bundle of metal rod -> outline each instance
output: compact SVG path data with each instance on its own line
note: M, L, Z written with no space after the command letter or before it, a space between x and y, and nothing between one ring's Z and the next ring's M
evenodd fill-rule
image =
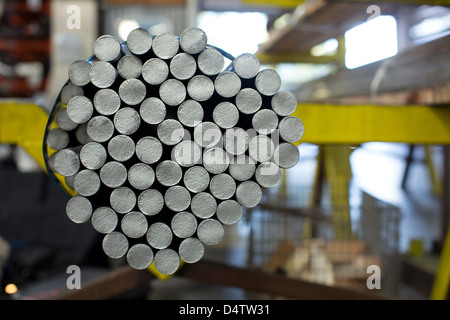
M104 235L103 250L108 257L115 259L124 257L133 268L144 269L154 262L155 269L164 274L174 274L182 261L193 264L203 258L206 246L215 245L223 239L226 225L236 224L242 217L245 208L252 208L260 203L264 189L276 187L281 181L282 170L293 166L299 161L299 151L294 143L301 139L304 129L301 119L290 116L297 108L297 100L291 92L281 90L281 79L275 70L262 69L255 55L247 53L232 59L230 66L225 69L225 55L220 49L207 45L207 35L199 28L188 28L178 37L169 33L153 36L143 29L133 30L123 44L111 36L102 36L95 41L93 48L94 56L85 61L75 61L69 68L69 80L61 91L52 114L54 121L46 135L46 145L50 155L47 161L51 173L64 177L66 184L73 192L66 209L68 218L76 223L90 222L95 230Z

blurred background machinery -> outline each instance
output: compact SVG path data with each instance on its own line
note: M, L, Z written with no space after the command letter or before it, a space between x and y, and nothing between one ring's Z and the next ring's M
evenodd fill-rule
M450 90L450 2L442 0L353 1L299 0L144 0L122 1L0 0L0 191L0 235L7 245L0 248L0 263L3 267L2 298L55 298L64 291L67 265L81 265L83 281L108 275L110 271L122 272L114 262L104 259L96 233L88 227L70 224L64 213L66 198L45 174L42 164L42 142L46 116L66 79L70 62L90 56L93 42L100 34L111 34L124 41L130 31L139 25L155 35L167 31L177 34L189 26L198 26L207 32L209 44L218 46L235 56L244 52L256 53L261 62L277 70L283 80L284 88L295 93L299 101L298 113L307 130L300 146L301 162L287 174L279 188L266 194L260 206L246 212L243 221L226 231L229 236L205 258L212 263L184 270L167 281L155 281L146 276L137 279L133 288L123 286L116 294L139 292L133 297L183 299L182 288L190 288L190 298L242 298L253 297L278 298L290 295L288 279L298 280L297 299L310 284L322 285L316 298L332 297L337 287L352 293L386 295L403 298L442 299L448 296L450 249L448 230L450 211ZM382 272L381 290L369 290L366 285L369 265L378 265ZM212 279L207 279L200 267L222 270ZM260 270L265 277L266 288L260 288L249 280L260 279ZM5 287L13 282L22 295L6 293ZM249 281L234 283L226 276L232 274ZM201 285L191 279L213 283ZM124 271L122 277L132 277Z

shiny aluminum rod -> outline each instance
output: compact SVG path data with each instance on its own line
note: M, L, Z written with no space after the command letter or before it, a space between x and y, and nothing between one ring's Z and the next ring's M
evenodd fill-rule
M115 161L110 161L101 167L99 174L100 179L104 185L110 188L117 188L122 186L125 182L127 178L127 169L122 163Z
M122 217L121 222L121 229L124 235L125 235L129 238L136 239L141 237L145 235L147 231L148 227L148 223L146 218L143 213L136 211L132 211L127 213Z
M167 224L160 222L155 222L149 226L148 230L146 234L146 238L148 243L152 248L161 250L167 248L171 243L173 239L173 234L171 228Z
M136 196L133 190L127 187L122 186L115 189L111 192L110 198L110 202L112 209L119 213L124 214L132 211L136 204Z
M139 194L138 199L138 204L139 210L143 213L148 216L153 216L161 212L164 207L164 198L160 191L153 189L146 189Z
M145 270L150 266L153 261L154 255L153 251L148 245L141 243L137 243L130 247L126 255L126 259L128 264L133 268L139 270Z

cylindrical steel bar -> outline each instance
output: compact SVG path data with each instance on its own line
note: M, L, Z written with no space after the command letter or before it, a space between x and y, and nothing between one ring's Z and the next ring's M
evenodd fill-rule
M140 128L141 118L138 112L134 109L130 107L126 107L118 110L114 117L114 126L118 132L124 135L130 135L134 133Z
M194 141L200 146L204 148L210 148L216 146L222 138L222 133L219 127L215 123L207 121L205 121L197 125L194 129Z
M186 167L190 167L200 162L202 154L201 148L196 142L192 141L183 141L178 144L172 149L172 159L181 166Z
M197 54L203 51L207 44L207 36L203 30L195 27L185 29L180 36L180 46L182 50L190 54Z
M123 185L127 178L127 170L125 166L121 163L116 161L110 161L101 167L100 172L100 178L103 184L111 188L117 188Z
M259 92L264 95L269 96L273 95L277 93L281 86L281 80L279 74L275 70L271 69L264 69L258 73L255 79L255 85L258 91Z
M152 249L147 245L142 243L138 243L130 247L126 255L127 263L133 268L139 270L145 270L150 266L153 261L154 255Z
M73 190L75 189L74 186L74 181L75 175L72 176L64 177L65 182L68 187ZM50 169L52 170L51 167Z
M91 196L95 194L99 191L101 183L100 179L98 175L94 170L84 169L76 174L74 180L74 186L79 195L84 196Z
M301 139L304 133L304 125L302 121L298 118L293 116L288 116L281 120L279 124L280 137L287 142L296 142Z
M186 96L186 88L182 82L176 79L168 79L162 83L159 89L159 93L161 100L165 103L170 106L176 106L180 104L185 100Z
M158 58L163 59L170 59L178 53L179 49L179 40L174 34L167 32L157 35L153 41L152 47L153 51Z
M132 30L127 37L126 43L128 48L130 52L136 55L142 55L147 53L151 49L153 41L152 35L146 30L142 28L137 28Z
M255 77L258 73L260 69L260 63L258 59L254 54L248 53L244 53L235 58L232 63L234 70L238 76L245 79L249 79Z
M251 208L257 206L261 200L262 196L262 190L260 186L256 182L252 181L244 181L237 186L236 193L236 198L238 202L242 205L247 208Z
M236 96L236 106L242 113L247 114L253 114L261 108L262 104L262 98L260 94L254 89L250 88L243 88Z
M93 112L93 105L90 99L84 96L76 96L70 100L67 106L67 113L70 119L75 122L79 124L87 122L92 116Z
M241 80L236 73L228 71L224 71L218 74L214 82L214 86L217 93L222 97L229 98L237 95L241 89Z
M117 188L112 191L110 197L110 202L111 206L116 212L124 214L132 211L136 204L136 196L132 189L124 186Z
M143 121L149 124L155 125L161 123L165 119L166 115L166 107L162 100L155 97L151 97L144 100L141 105L139 111L141 117Z
M90 138L94 141L100 143L108 141L112 136L114 132L114 123L108 118L104 116L94 116L87 124L87 133Z
M157 135L159 139L163 144L168 145L175 145L183 139L184 135L184 130L182 124L178 121L174 119L166 119L159 124L157 128Z
M173 234L171 228L167 224L160 222L155 222L149 226L148 231L146 234L146 238L149 245L154 248L159 250L167 248L171 243L173 238Z
M72 63L69 67L68 72L68 76L71 82L76 85L81 86L87 85L90 81L89 73L91 65L90 63L84 60L77 60Z
M197 60L198 67L202 73L208 76L214 76L218 74L223 71L224 65L225 63L223 55L217 50L213 48L207 48L201 52L198 57Z
M111 86L116 81L117 75L117 71L115 67L111 63L104 61L97 61L92 64L89 72L89 76L92 84L98 88L107 88Z
M217 208L217 204L216 200L210 193L206 192L201 192L194 195L191 202L191 209L193 214L199 218L206 219L212 217L215 213Z
M157 214L163 209L164 205L164 198L162 194L158 190L152 189L149 189L142 191L138 197L138 206L141 212L148 216L152 216Z
M200 103L194 100L189 99L185 101L178 107L177 112L177 116L179 121L185 126L189 127L193 127L201 123L203 119L204 115L204 111Z
M117 66L117 70L120 76L124 79L135 79L141 76L142 70L143 65L140 59L137 57L133 55L125 55L118 61Z
M149 188L154 182L155 178L155 174L153 170L149 165L142 163L137 163L132 166L128 171L128 180L131 185L135 188L139 190L144 190Z
M223 143L225 150L229 153L233 155L239 155L245 153L249 147L249 143L250 139L249 135L243 128L236 127L227 129L223 137Z
M104 206L96 209L92 214L91 221L92 225L96 231L100 233L107 234L115 230L118 223L118 218L116 213L109 207Z
M177 252L171 249L167 248L158 251L154 257L154 265L157 271L163 274L168 275L174 274L178 270L180 263L180 258Z
M211 180L209 187L212 195L216 198L220 200L225 200L231 198L235 194L236 188L236 183L232 176L228 174L223 173L214 176Z
M230 161L228 154L220 148L213 148L205 151L203 155L203 165L207 171L213 174L219 174L223 172L228 168Z
M55 128L51 130L50 130L47 135L46 142L48 146L49 147L54 150L61 150L65 148L69 145L70 137L69 139L69 134L64 130L60 128Z
M175 78L181 80L185 80L189 79L193 77L197 69L197 64L194 57L187 53L183 52L177 54L171 59L169 69L170 67L170 71Z
M129 160L135 153L135 144L133 139L126 135L115 135L108 143L108 153L114 160L123 162Z
M240 181L244 181L248 180L252 178L255 172L256 168L256 162L251 158L246 155L241 154L237 156L231 160L229 167L229 173L235 180Z
M102 244L103 249L106 255L111 258L116 259L122 258L127 253L129 246L129 241L125 235L118 231L113 231L113 232L106 234L103 239Z
M268 188L272 188L276 186L281 183L282 177L282 172L279 166L273 162L265 162L260 164L257 168L255 172L255 178L258 183L261 187Z
M183 180L185 186L190 192L196 193L204 191L209 186L210 180L209 174L207 170L202 166L195 166L190 168L185 172Z
M237 123L239 119L239 111L233 103L225 101L218 104L215 108L213 112L213 118L215 123L220 127L224 129L228 129L234 127Z
M93 209L91 203L88 199L80 195L76 195L70 198L66 206L66 213L70 220L74 222L79 224L88 221L91 217Z
M109 89L102 89L98 90L93 99L94 106L98 113L102 115L112 115L118 111L121 105L121 101L119 96L117 92L113 90L108 88Z
M148 227L148 223L146 217L141 212L135 211L127 213L122 217L121 222L121 230L127 237L135 239L143 236L146 234Z
M220 202L217 208L217 212L216 212L218 220L223 224L226 225L232 225L238 222L241 218L243 214L243 209L242 207L237 201L233 200L227 200Z
M274 162L280 166L282 168L286 168L284 169L290 168L297 164L298 161L300 156L299 152L299 148L293 144L292 143L284 142L277 146L274 153Z
M115 60L119 58L122 50L120 42L114 37L110 35L103 35L97 39L94 43L93 47L94 51L94 55L100 60L105 61L111 61Z
M55 116L55 120L58 124L60 128L64 130L69 131L73 130L77 128L78 124L70 119L67 112L67 108L62 108L57 111Z
M193 214L189 212L179 212L172 217L171 224L171 228L173 232L177 237L182 238L188 238L192 236L196 232L197 228L197 220Z
M83 165L88 169L95 170L100 169L105 163L107 156L105 148L99 143L95 142L89 142L82 147L80 153L80 160Z
M140 139L136 144L136 154L139 159L143 162L147 164L152 164L156 162L160 159L162 155L163 149L161 142L156 138L151 136L147 136Z
M273 111L269 109L262 109L257 112L254 115L252 119L252 123L253 127L258 133L263 134L269 134L273 132L277 129L278 123L278 118L277 114Z
M189 96L193 99L197 101L205 101L209 99L213 95L214 91L214 84L212 80L208 77L204 75L196 75L190 79L187 85L187 92Z
M119 88L119 95L122 101L129 105L137 105L141 103L144 99L146 95L146 88L143 82L138 79L129 79L124 81L123 81Z
M173 186L177 184L181 180L183 175L181 167L174 161L168 160L164 160L157 165L156 170L156 178L161 185L168 186Z
M76 96L82 96L84 95L84 91L82 87L76 85L71 82L69 82L69 83L65 85L61 91L61 100L62 104L67 105L72 98Z
M80 167L80 161L79 156L74 150L70 149L62 149L64 150L57 151L52 158L52 163L55 172L63 176L73 176L79 171Z
M218 220L214 219L206 219L201 222L198 227L197 232L198 239L205 245L214 245L218 243L223 239L224 233L224 229L222 224Z
M173 211L179 212L183 211L187 209L191 203L191 197L189 192L186 188L179 186L173 186L166 190L164 197L165 203L168 208Z
M203 243L197 238L191 237L193 238L188 238L182 241L179 246L178 250L180 258L186 263L195 263L199 261L203 258L205 250L204 247Z
M142 76L145 81L149 84L154 85L158 85L164 82L167 78L169 74L169 67L167 63L163 60L158 58L151 58L144 63L142 70Z
M272 97L271 102L271 106L274 111L280 116L288 116L290 115L296 110L297 106L297 100L295 96L292 92L288 91L279 91Z
M259 162L265 162L270 160L274 154L275 148L273 141L269 137L265 135L258 135L250 140L249 145L249 153L250 157Z
M84 145L90 142L94 142L93 141L89 136L87 132L87 123L82 123L84 124L81 124L76 128L75 133L76 140L82 145Z

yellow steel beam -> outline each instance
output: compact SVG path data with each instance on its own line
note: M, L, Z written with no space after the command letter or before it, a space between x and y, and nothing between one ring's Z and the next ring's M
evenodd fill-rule
M292 9L305 2L305 0L242 0L242 3L248 5L270 6L274 6L276 7L288 9Z
M43 139L46 126L48 119L48 115L43 109L32 102L27 100L2 100L0 103L0 143L12 144L23 147L37 162L45 172L46 168L43 153Z
M340 105L309 103L301 103L293 115L299 117L305 124L305 134L299 142L307 142L317 144L358 144L366 142L393 142L427 144L450 144L450 106L403 105L399 106L365 105Z

